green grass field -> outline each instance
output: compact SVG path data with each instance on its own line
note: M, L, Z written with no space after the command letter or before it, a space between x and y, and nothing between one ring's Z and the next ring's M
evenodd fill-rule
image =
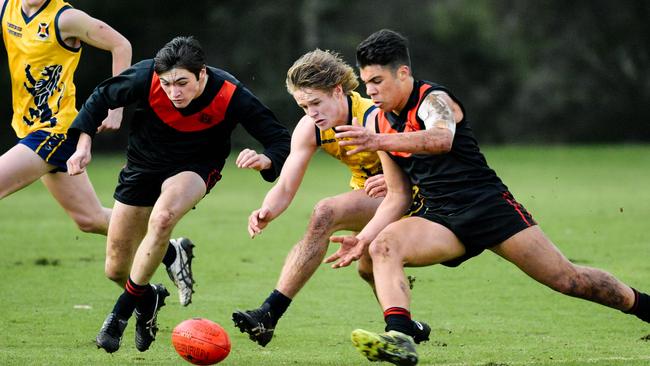
M140 354L133 345L133 320L127 329L121 349L112 356L95 348L94 337L121 290L103 276L104 237L80 233L39 183L0 201L0 236L3 245L0 260L0 365L184 365L170 343L172 327L184 319L197 316L210 318L224 326L232 339L232 352L223 365L369 365L352 347L348 336L353 329L383 330L382 314L367 286L358 278L354 268L334 270L323 264L278 325L273 343L262 349L233 327L229 316L234 309L257 307L273 288L287 251L301 236L313 206L320 198L347 190L348 173L341 164L320 154L315 160L293 205L257 239L249 240L245 227L250 211L256 208L271 185L262 181L256 172L235 170L232 156L220 184L176 227L175 236L190 236L197 244L194 273L197 284L193 303L187 308L180 307L175 291L159 315L159 337L150 350ZM507 262L488 252L455 269L438 266L408 270L416 278L412 310L415 318L432 324L432 340L419 347L420 365L650 365L650 325L631 316L587 302L559 295L531 280ZM602 147L513 147L485 148L488 161L562 251L575 263L603 268L630 285L650 291L650 237L647 226L650 215L650 146L606 146ZM96 156L89 170L104 205L113 205L112 192L123 157ZM174 289L162 268L154 279Z

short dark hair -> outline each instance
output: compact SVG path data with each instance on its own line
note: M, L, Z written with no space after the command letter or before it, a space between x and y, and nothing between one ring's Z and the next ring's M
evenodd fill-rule
M194 74L198 79L201 70L206 66L205 59L205 55L199 42L193 36L178 36L173 39L158 51L154 59L154 70L157 74L161 74L175 68L182 68L187 70Z
M394 70L401 65L406 65L410 67L411 65L408 47L408 40L398 32L388 29L382 29L372 34L358 45L356 50L357 66L360 68L371 65L388 66Z

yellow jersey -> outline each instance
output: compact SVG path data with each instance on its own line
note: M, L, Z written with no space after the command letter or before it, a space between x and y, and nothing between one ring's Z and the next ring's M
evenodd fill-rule
M72 7L62 0L47 0L39 11L28 18L21 9L21 0L6 0L1 15L3 37L8 57L8 63L11 75L13 112L12 126L19 138L23 138L30 133L39 130L55 133L65 134L77 113L75 102L75 89L73 78L81 53L81 48L74 48L65 44L58 28L58 18L63 11Z
M347 151L352 150L355 146L339 146L339 139L335 138L335 132L333 128L322 131L316 127L316 134L317 144L326 152L346 165L350 170L352 174L350 185L353 189L363 189L366 179L370 176L382 173L382 169L380 159L376 152L362 152L351 155L346 155ZM348 97L349 119L347 123L352 125L352 119L356 116L358 125L365 126L366 124L368 115L376 108L370 99L362 98L357 92L353 92Z

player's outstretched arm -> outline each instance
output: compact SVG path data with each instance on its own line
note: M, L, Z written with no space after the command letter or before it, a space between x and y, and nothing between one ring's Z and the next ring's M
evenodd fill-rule
M261 232L270 222L281 214L289 206L298 190L308 166L309 161L317 149L314 131L314 124L308 117L304 117L297 125L292 136L290 153L283 167L278 181L267 194L260 208L253 211L249 217L248 228L249 235L253 238L261 233Z
M69 9L61 13L58 24L62 39L69 45L74 46L78 46L80 41L97 48L111 52L112 56L112 75L116 76L131 65L132 49L128 40L118 32L102 21L92 17L80 10L76 9ZM123 107L108 111L108 115L96 132L99 132L106 130L118 130L122 121Z

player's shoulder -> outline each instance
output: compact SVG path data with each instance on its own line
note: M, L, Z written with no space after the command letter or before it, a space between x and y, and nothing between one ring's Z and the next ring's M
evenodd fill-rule
M316 146L316 136L319 131L315 125L313 119L307 115L304 115L298 122L295 127L292 136L292 141L296 144L306 146Z
M307 115L303 115L298 122L294 130L294 136L299 135L304 136L308 134L314 134L313 131L315 131L316 127L312 118Z
M211 66L207 66L206 69L209 75L217 80L226 81L228 81L238 86L242 83L234 76L228 72L222 69L215 67Z
M135 63L121 73L126 74L134 75L139 78L152 79L154 72L154 59L145 59Z

